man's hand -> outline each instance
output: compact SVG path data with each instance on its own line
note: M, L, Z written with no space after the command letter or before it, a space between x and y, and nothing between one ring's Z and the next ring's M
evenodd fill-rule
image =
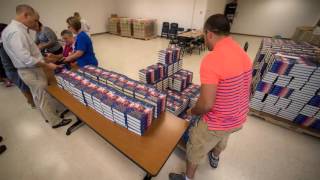
M69 55L67 58L66 56L63 60L63 62L68 63L70 60Z
M202 84L200 90L200 96L197 101L196 105L192 109L192 114L195 115L202 115L210 111L213 106L215 102L217 85L211 84Z
M43 44L39 44L38 47L41 51L44 47Z
M187 113L188 116L192 116L193 115L192 112L192 108L189 108L186 113Z
M54 57L54 54L50 53L46 53L46 56L50 58L50 57Z
M60 67L60 66L57 65L52 63L47 63L46 67L51 70L54 70Z

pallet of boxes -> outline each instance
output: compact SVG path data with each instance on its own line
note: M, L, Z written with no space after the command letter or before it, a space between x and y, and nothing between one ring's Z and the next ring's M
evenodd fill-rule
M117 15L113 15L109 18L108 19L108 32L115 35L120 35L120 19Z
M154 19L133 19L133 36L134 38L147 40L152 39L156 37L156 28L155 30L156 20Z
M132 37L133 31L133 27L132 20L131 18L127 18L123 17L124 18L120 18L120 35L124 37Z
M305 42L297 42L290 40L264 38L261 43L260 48L255 59L254 64L252 88L252 96L250 105L251 109L251 114L262 118L272 123L280 125L287 128L318 137L320 137L320 70L319 59L320 49L317 47Z

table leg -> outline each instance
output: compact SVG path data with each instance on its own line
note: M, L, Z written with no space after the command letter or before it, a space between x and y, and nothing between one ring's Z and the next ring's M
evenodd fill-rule
M152 176L148 173L147 173L143 180L151 180L152 178Z
M77 121L67 129L66 135L69 135L84 124L77 116Z
M65 111L64 111L60 114L60 118L64 118L67 113L70 112L67 108Z

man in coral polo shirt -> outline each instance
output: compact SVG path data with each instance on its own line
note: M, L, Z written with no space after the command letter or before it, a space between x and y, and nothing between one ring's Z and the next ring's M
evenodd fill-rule
M188 113L194 115L199 115L203 118L190 130L190 137L187 146L187 167L186 174L181 174L169 173L169 180L186 180L193 179L198 166L208 155L210 164L213 168L217 168L220 154L225 148L230 134L241 129L247 117L247 113L249 109L249 101L252 66L252 62L248 56L240 46L229 36L230 26L225 16L221 14L216 14L208 18L204 26L204 32L206 44L210 51L202 60L200 71L201 89L200 96L195 106Z

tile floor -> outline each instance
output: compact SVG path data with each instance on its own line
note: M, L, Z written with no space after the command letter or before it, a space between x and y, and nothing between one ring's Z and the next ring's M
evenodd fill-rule
M88 127L84 126L70 136L65 136L66 127L55 130L51 129L43 120L38 111L30 108L26 103L24 98L15 87L5 88L0 84L0 135L6 139L2 142L8 146L8 150L0 156L0 180L101 180L105 179L112 180L141 180L145 174L142 170L120 153ZM232 135L228 147L221 157L221 163L218 169L212 170L206 162L200 166L195 179L202 180L315 180L320 179L320 140L306 135L299 134L263 121L254 117L249 117L248 121L242 131ZM126 38L105 34L93 36L95 51L102 67L120 72L136 79L138 78L138 70L157 61L157 51L167 46L168 41L164 39L155 39L147 41ZM167 162L155 180L167 180L169 171L182 172L185 167L184 161L185 155L177 148ZM184 67L195 72L195 82L199 82L198 70L201 58L205 53L200 55L194 54L190 56L186 55L184 59ZM243 46L245 42L249 42L249 55L253 59L261 39L256 37L252 37L235 35L234 38Z

